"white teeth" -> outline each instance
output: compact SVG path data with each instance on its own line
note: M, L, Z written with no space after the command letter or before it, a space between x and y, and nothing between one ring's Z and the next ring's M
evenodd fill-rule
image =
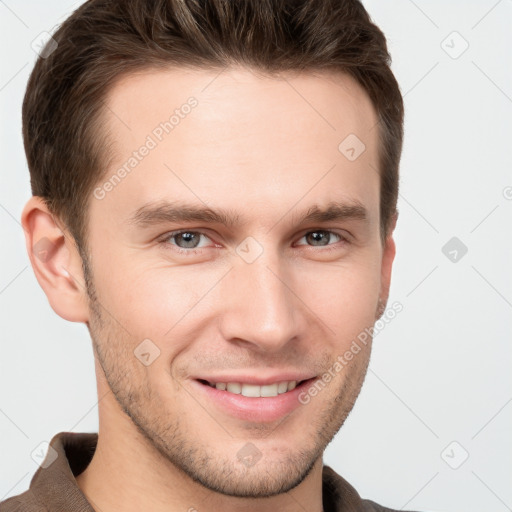
M284 381L278 384L278 393L281 394L287 391L288 389L288 382Z
M226 390L229 392L236 394L241 394L247 397L274 397L292 390L296 387L298 381L283 381L277 383L261 386L243 383L209 383L210 386L220 390Z
M241 392L242 387L241 386L239 383L228 383L227 386L227 391L232 392L230 393L240 394Z
M260 396L263 397L274 397L278 395L278 384L270 384L272 385L267 385L261 386L260 391Z
M245 384L243 384L242 387L241 393L243 396L250 397L259 397L261 396L260 391L261 387L257 385Z

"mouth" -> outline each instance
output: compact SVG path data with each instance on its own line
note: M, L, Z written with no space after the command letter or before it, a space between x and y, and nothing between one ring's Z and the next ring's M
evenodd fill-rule
M197 379L198 382L205 386L208 386L224 392L251 398L267 398L276 397L280 395L288 393L299 387L303 387L304 383L312 382L316 377L311 378L298 381L294 380L276 382L264 385L259 385L241 382L213 382L203 379Z
M259 380L261 384L262 380L255 377L251 377L252 382L236 381L237 377L232 375L228 382L214 382L209 379L199 378L191 378L192 392L197 391L198 395L206 398L205 405L233 417L246 422L259 423L266 423L276 421L281 419L297 409L303 407L300 397L318 377L314 377L301 380L282 380L274 381L266 380L262 386L254 383ZM226 375L224 380L228 380Z

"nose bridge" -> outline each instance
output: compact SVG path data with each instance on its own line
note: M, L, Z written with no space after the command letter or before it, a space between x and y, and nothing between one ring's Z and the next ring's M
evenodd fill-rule
M224 309L222 318L223 334L227 340L242 340L266 351L277 351L292 339L300 334L302 323L300 319L301 311L293 291L293 285L290 281L291 274L277 249L262 246L258 249L253 240L248 240L248 245L240 244L233 262L234 267L225 284L228 288L225 295L228 299Z

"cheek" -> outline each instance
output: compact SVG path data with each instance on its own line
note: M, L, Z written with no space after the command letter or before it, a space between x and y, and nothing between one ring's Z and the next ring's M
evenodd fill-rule
M100 299L105 308L109 310L118 322L137 338L150 338L158 342L172 338L174 334L183 330L183 326L189 325L196 311L201 312L202 299L220 277L216 272L210 271L199 272L193 265L179 268L160 264L149 267L130 262L97 276L102 285L97 287Z
M303 268L300 273L300 278L296 275L295 280L299 284L295 290L297 296L330 327L337 333L343 333L352 327L365 327L375 321L375 309L380 288L380 268L371 258L365 258L361 256L357 261L353 260L335 264L317 265L309 268Z

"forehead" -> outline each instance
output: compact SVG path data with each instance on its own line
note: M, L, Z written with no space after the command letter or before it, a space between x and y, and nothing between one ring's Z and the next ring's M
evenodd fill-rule
M282 72L269 75L256 70L239 66L217 70L203 70L195 68L170 68L141 70L135 73L122 76L110 89L107 95L106 120L112 128L131 131L134 123L149 129L151 125L146 125L146 121L155 122L154 114L163 121L192 96L196 98L202 107L193 116L203 122L216 122L225 120L235 127L255 121L275 120L287 112L300 114L305 121L311 121L310 130L336 131L340 129L352 129L362 136L374 126L377 120L373 105L367 94L354 78L345 73L329 71L293 72ZM267 129L275 134L280 126L269 125ZM120 119L116 112L124 112L124 119ZM287 132L293 132L294 126L288 126ZM286 123L290 120L285 116L282 123Z
M120 209L133 209L148 202L186 196L192 200L229 202L235 211L238 204L242 208L256 207L274 202L296 202L309 193L326 202L350 196L362 203L375 203L367 207L376 209L378 198L377 117L370 98L357 82L346 74L329 72L315 73L282 73L268 77L239 66L217 71L180 68L143 71L122 78L110 90L105 103L104 119L113 152L111 162L103 182L123 168L122 179L108 195L106 203L118 200Z

